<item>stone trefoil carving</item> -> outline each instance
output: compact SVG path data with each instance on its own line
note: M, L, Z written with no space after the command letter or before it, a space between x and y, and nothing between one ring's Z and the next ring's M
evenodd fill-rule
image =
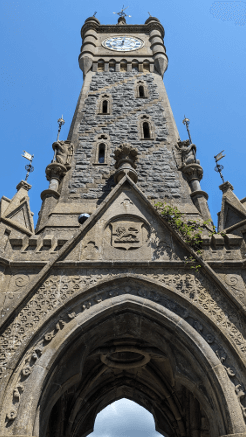
M115 182L117 183L127 174L136 184L138 177L136 170L136 160L137 162L139 152L129 144L125 143L124 143L114 151L114 157L116 161L115 166L117 170L115 174Z

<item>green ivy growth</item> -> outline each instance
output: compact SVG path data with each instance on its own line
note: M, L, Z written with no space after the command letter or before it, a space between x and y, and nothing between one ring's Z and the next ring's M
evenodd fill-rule
M202 252L201 248L202 242L201 235L205 227L210 224L211 220L203 221L202 225L199 221L191 220L185 222L183 217L185 216L179 211L177 207L173 207L165 203L158 202L155 206L159 213L167 220L171 227L175 228L187 244L192 247L195 252L200 255ZM192 263L191 268L197 270L202 266L196 264L196 261L194 257L191 256L186 258L186 263ZM215 228L212 229L215 230Z

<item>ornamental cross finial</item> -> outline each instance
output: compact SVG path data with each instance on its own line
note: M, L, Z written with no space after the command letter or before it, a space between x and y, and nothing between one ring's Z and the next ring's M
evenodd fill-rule
M94 12L93 17L95 17L97 13L98 12Z
M128 15L124 12L129 6L125 8L124 9L124 4L123 7L121 11L119 12L113 12L113 14L116 14L120 16L118 17L123 17L123 18L127 17L131 17L131 15Z
M224 184L224 178L222 174L222 169L223 171L224 167L225 166L218 164L218 161L225 157L227 155L223 155L224 150L218 154L215 156L214 156L216 164L216 166L214 170L219 173L220 176Z

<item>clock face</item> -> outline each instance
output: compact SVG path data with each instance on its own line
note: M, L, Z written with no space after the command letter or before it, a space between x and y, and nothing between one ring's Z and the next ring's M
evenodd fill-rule
M119 51L126 52L139 49L143 47L144 43L144 42L139 39L134 37L124 36L117 36L106 39L102 44L107 49Z

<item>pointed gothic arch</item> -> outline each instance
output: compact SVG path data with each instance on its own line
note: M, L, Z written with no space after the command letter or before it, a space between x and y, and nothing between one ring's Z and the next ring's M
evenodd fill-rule
M154 126L153 124L150 116L146 114L139 116L139 125L140 139L143 140L152 140L155 138L154 131Z
M110 94L104 93L105 94L101 94L98 101L98 109L97 114L100 115L105 115L103 116L110 115L112 112L112 98Z
M135 89L135 94L137 98L142 98L146 99L149 98L149 94L147 85L145 81L143 80L139 80L136 82Z
M110 139L109 135L105 134L98 134L96 137L94 147L94 152L92 156L92 164L97 165L104 165L108 164L109 156L109 145Z
M84 437L92 431L95 418L98 412L108 404L125 396L148 409L154 416L157 430L167 436L175 434L181 436L197 435L201 430L213 437L242 432L245 427L241 408L234 385L230 381L226 369L211 346L211 337L226 349L226 343L218 333L215 324L210 326L210 338L200 323L199 315L190 308L187 317L187 305L181 306L183 298L172 300L172 291L154 284L150 286L146 280L123 276L92 288L85 293L72 298L68 306L64 306L47 321L28 345L23 345L22 360L13 361L13 373L6 391L5 405L2 418L15 435L16 430L26 436L28 428L37 437L47 435L47 427L52 410L57 403L72 406L69 410L63 411L67 419L61 418L67 427L64 434ZM192 430L191 435L185 419L187 415L197 417L197 422L190 424ZM188 405L187 409L181 409L182 402ZM135 369L139 370L137 380ZM82 399L89 399L85 404Z

